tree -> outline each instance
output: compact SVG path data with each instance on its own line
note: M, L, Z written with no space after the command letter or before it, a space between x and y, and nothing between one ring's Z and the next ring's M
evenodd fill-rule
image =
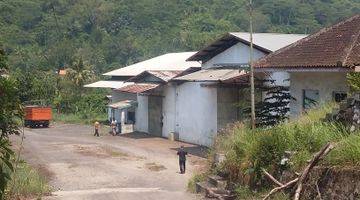
M83 58L81 58L76 61L75 61L71 67L66 69L67 76L79 90L80 91L81 89L87 81L91 80L94 76L94 72L91 70L90 66L85 65L82 59Z
M14 134L20 134L19 125L19 121L22 121L23 114L16 86L16 82L7 76L5 76L6 71L9 69L7 65L7 58L4 51L0 49L0 103L1 107L0 112L0 199L4 199L5 191L8 182L10 179L10 175L13 170L13 166L11 162L11 156L13 155L13 151L10 148L10 142L7 135Z

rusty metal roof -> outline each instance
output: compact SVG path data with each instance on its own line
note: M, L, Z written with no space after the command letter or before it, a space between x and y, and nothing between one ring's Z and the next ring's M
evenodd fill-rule
M117 91L118 91L130 93L141 93L157 88L160 84L141 83L136 83L134 84L128 85L114 90Z
M332 68L337 67L350 69L349 68L360 66L360 15L356 15L348 19L340 22L330 27L322 29L318 32L288 46L272 53L256 62L254 65L258 68L320 68L325 68L323 67Z
M227 80L246 75L248 73L247 72L243 70L239 71L239 69L225 69L217 68L215 69L204 69L187 75L175 78L174 80L179 81L223 81Z
M128 80L128 81L133 82L143 82L145 77L148 76L153 76L159 79L160 79L161 82L168 82L168 81L182 73L183 71L178 70L178 71L160 70L148 70L150 71L145 71L134 77Z

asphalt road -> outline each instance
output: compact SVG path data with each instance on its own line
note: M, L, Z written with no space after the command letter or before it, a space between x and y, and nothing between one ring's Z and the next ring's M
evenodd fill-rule
M205 153L203 149L194 145L172 142L162 138L148 137L143 134L132 134L125 136L109 136L105 128L101 131L102 137L92 137L92 127L81 125L66 125L60 124L44 129L25 129L24 149L22 155L25 160L38 169L47 177L53 189L52 196L44 198L49 200L58 199L75 200L79 199L94 200L127 200L158 200L163 199L182 200L199 199L199 196L186 192L186 185L193 173L202 169L206 161L202 157ZM187 164L187 171L185 175L179 173L176 151L183 144L190 154ZM13 143L16 144L20 141L18 136L12 136Z

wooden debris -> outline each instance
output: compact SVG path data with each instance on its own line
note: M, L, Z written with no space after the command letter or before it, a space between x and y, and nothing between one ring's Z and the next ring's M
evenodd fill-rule
M305 182L309 174L309 173L318 162L331 151L334 147L334 145L330 143L327 143L326 145L321 148L319 152L316 153L310 161L309 163L303 171L303 172L299 174L299 177L286 183L287 184L282 184L281 182L276 179L270 174L263 169L264 174L271 180L276 184L279 186L271 190L263 199L264 200L268 199L270 197L274 194L282 190L292 187L296 188L294 195L294 200L299 200L301 192L302 192L304 182Z
M281 182L276 179L269 173L264 169L262 169L263 173L271 180L277 185L281 187L282 186L284 186Z
M308 176L308 175L311 170L320 160L322 158L328 154L334 147L331 143L327 143L318 153L316 153L310 162L307 166L303 171L298 180L294 196L294 200L299 200L301 191L302 191L303 185Z

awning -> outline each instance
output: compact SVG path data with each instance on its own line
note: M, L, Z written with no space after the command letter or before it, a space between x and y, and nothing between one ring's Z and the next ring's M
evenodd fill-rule
M108 107L116 109L122 109L129 108L137 106L137 102L133 100L124 100L122 101L121 101L114 103L108 105Z
M85 85L84 87L93 88L109 88L113 89L122 87L127 85L132 84L132 83L120 81L99 81L97 82Z

